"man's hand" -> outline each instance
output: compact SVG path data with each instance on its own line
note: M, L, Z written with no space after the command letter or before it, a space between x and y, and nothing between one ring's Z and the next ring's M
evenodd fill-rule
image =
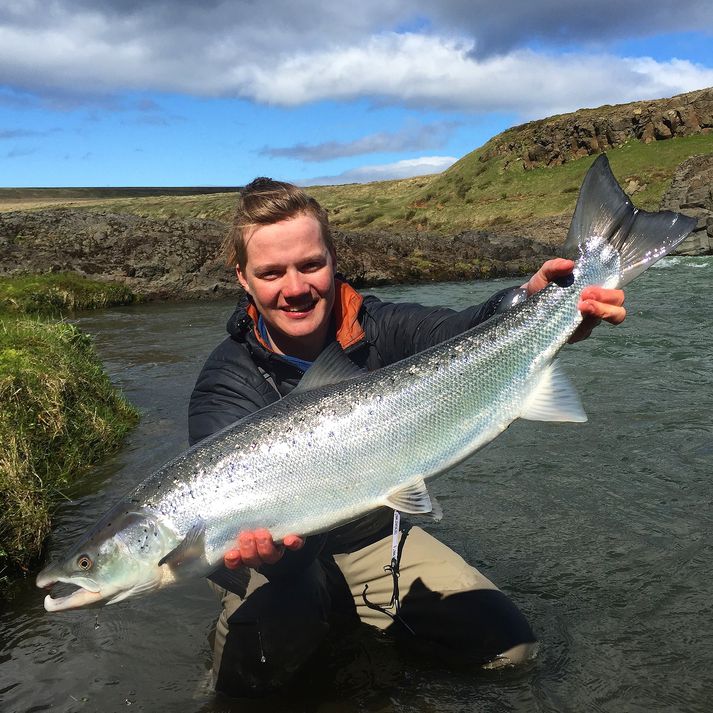
M587 338L602 319L612 324L619 324L626 318L626 311L624 307L624 291L617 289L607 289L590 285L582 291L578 307L584 318L582 322L570 338L568 342L573 343ZM529 296L541 290L556 279L566 277L572 272L575 263L571 260L557 258L545 262L535 275L524 285Z
M254 531L245 531L240 533L236 542L237 546L227 551L224 556L224 564L229 569L235 569L241 566L245 566L257 569L264 564L275 564L283 556L285 548L291 550L300 550L304 544L304 539L296 535L289 535L285 537L282 544L275 544L270 533L267 529L259 529Z

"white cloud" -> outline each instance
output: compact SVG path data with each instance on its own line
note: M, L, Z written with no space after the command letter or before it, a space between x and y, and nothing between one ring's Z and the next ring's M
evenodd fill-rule
M348 170L335 176L323 176L296 181L297 184L305 186L314 185L330 185L352 183L364 183L377 181L398 179L430 174L439 173L455 163L458 159L450 156L430 156L398 161L393 163L364 166Z
M321 100L347 101L358 98L423 108L516 112L525 119L598 104L664 96L713 85L713 69L685 61L617 57L602 50L607 40L668 31L703 30L713 27L713 3L692 0L659 6L644 0L600 0L596 4L561 0L527 4L506 0L493 5L480 0L445 0L437 5L419 0L364 0L345 13L339 3L311 0L300 3L272 0L257 3L208 1L200 4L165 0L82 0L42 3L37 0L16 1L0 9L0 84L41 94L96 95L132 90L157 90L205 96L237 96L258 102L289 107ZM564 55L553 49L579 42L583 50ZM536 40L543 51L522 49L529 40ZM400 31L405 25L420 28L409 33Z
M451 109L478 111L512 111L528 118L603 104L646 98L656 98L713 85L713 69L680 60L661 62L645 58L623 58L610 55L549 55L524 49L479 60L472 55L472 43L426 36L389 34L375 37L360 47L295 56L270 68L254 67L245 74L242 92L258 101L289 106L325 99L350 100L365 96L375 97L387 102Z

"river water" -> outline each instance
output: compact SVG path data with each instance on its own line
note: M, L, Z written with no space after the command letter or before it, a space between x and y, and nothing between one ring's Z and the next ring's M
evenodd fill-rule
M57 711L318 711L322 712L459 711L709 711L713 709L713 489L710 480L713 463L713 258L667 258L628 287L629 319L620 327L601 326L588 341L565 349L560 359L580 391L589 419L587 424L516 423L492 444L431 486L446 512L443 521L429 528L497 583L524 611L542 643L538 659L520 668L487 673L445 666L398 649L383 636L364 631L344 642L332 642L320 665L290 695L239 704L215 697L206 685L210 654L207 636L219 607L203 581L110 607L48 615L32 579L16 582L0 616L0 710L4 712ZM222 337L232 303L198 303L140 305L94 313L75 321L93 336L111 377L141 410L144 418L120 452L93 469L59 511L49 549L54 556L98 518L127 489L186 446L186 406L194 380L208 352ZM381 298L462 307L483 299L506 282L465 283L373 289Z

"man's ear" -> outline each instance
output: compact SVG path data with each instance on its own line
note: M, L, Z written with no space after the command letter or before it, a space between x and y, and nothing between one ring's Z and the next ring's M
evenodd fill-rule
M245 291L245 292L249 294L248 284L244 274L241 269L239 265L236 265L235 270L238 281Z

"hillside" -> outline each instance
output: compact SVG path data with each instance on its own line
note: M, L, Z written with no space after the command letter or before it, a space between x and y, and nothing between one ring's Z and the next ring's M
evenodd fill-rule
M463 278L474 275L503 274L526 271L544 256L555 253L565 234L582 179L597 153L606 150L615 176L638 207L656 211L662 203L698 217L699 229L690 249L696 254L710 252L713 244L713 195L709 186L713 170L713 88L662 100L588 109L525 124L501 133L439 175L367 184L313 187L308 190L328 209L341 249L340 266L348 276L361 284ZM141 293L156 296L212 296L234 290L234 279L221 263L218 243L232 217L235 192L202 192L185 189L0 189L0 275L32 270L71 271L123 281ZM36 210L41 201L59 204L51 210Z
M334 224L346 229L373 228L402 230L419 229L443 234L472 229L487 229L502 232L520 231L547 242L550 219L571 214L583 176L596 155L606 150L617 179L640 208L656 211L677 167L691 156L713 152L713 89L706 89L667 99L588 109L532 122L506 130L464 157L440 175L364 186L338 186L310 190L329 207Z

